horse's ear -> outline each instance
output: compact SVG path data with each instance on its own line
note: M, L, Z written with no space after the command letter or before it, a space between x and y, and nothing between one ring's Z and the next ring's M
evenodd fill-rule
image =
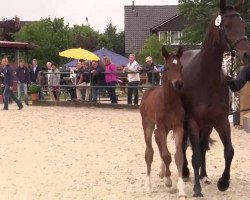
M166 49L165 46L162 46L162 56L166 59L167 59L171 56L170 55Z
M223 12L226 8L226 0L220 0L220 11Z
M181 45L180 47L179 45L176 55L178 58L181 58L183 53L183 49Z
M240 11L241 8L245 1L243 0L238 0L238 1L234 6L234 7L236 11Z

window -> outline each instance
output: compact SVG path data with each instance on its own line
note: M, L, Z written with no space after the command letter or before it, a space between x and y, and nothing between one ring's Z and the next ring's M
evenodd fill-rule
M170 43L173 44L180 44L181 32L176 31L172 31L171 33L170 31Z
M163 43L169 43L169 32L165 32L161 31L160 33L159 31L159 41L161 41Z

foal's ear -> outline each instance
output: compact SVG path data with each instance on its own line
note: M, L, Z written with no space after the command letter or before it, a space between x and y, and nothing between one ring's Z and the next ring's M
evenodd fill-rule
M170 55L166 49L165 46L162 46L162 56L166 59L167 59L171 56Z
M183 49L181 45L180 47L179 45L176 55L178 58L181 58L183 53Z
M220 11L223 12L226 8L226 0L220 0Z
M238 0L238 2L234 5L234 9L237 11L241 11L240 10L245 1L243 0Z

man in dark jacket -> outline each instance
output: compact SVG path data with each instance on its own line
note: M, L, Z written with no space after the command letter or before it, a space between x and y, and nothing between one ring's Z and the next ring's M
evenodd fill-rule
M147 56L149 57L146 57L145 62L146 60L146 64L143 68L143 72L147 72L148 80L148 82L152 84L153 86L158 85L159 85L160 81L160 76L158 68L160 67L160 66L156 64L155 65L151 56Z
M30 79L31 83L37 83L37 80L38 74L41 70L41 69L37 64L37 60L35 59L32 60L32 65L30 71Z
M28 68L25 66L24 65L24 60L22 59L20 59L18 68L17 68L16 72L16 76L18 83L17 82L18 99L21 100L21 94L23 91L25 99L25 104L28 105L28 97L27 84L31 83L30 82L30 77Z
M3 84L4 88L4 94L3 92L4 100L4 106L3 110L8 110L8 105L10 96L15 102L16 102L19 108L20 111L23 107L22 103L17 99L13 92L13 79L14 79L13 75L13 71L9 64L8 59L9 58L5 58L7 57L3 58L1 63L3 68L4 80Z
M92 86L104 86L105 84L105 70L103 66L99 65L98 61L92 61L92 68L91 72L92 78L91 77L92 82ZM97 103L97 100L98 94L101 89L102 88L97 88L93 87L92 90L92 102Z
M246 82L250 81L250 65L246 66L245 66L240 72L236 78L236 79L229 77L227 77L228 84L230 88L233 92L237 92L237 91L241 90L241 89L246 83Z

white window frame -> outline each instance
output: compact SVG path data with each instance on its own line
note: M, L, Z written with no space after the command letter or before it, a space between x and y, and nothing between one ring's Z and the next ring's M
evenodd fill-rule
M178 31L170 31L170 44L173 45L179 45L181 40L182 32ZM172 33L176 33L178 34L177 38L178 40L177 44L176 42L172 42Z

